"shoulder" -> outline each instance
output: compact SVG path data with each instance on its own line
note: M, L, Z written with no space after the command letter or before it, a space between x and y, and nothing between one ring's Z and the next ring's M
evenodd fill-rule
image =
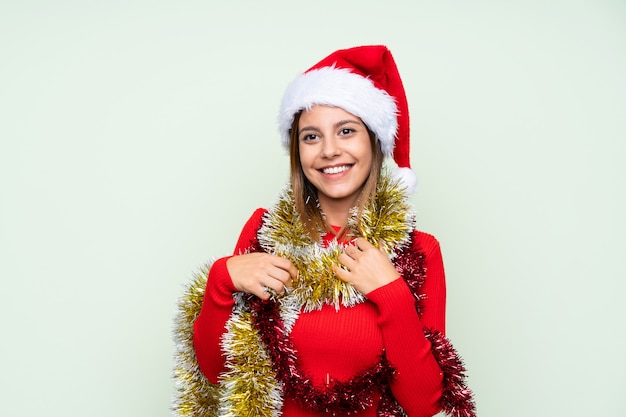
M440 245L438 240L431 234L418 230L414 230L412 238L413 240L413 248L427 255L437 252L440 252Z
M246 223L246 224L244 228L247 229L251 228L256 230L257 229L262 225L264 216L269 211L265 208L257 208L252 214Z
M241 231L235 250L236 255L252 248L256 248L258 244L257 239L257 232L262 225L264 216L267 212L267 209L261 208L257 208L248 219Z

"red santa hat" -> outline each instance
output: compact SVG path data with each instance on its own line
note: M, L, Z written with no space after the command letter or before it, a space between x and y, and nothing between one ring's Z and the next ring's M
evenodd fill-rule
M410 166L410 129L408 105L403 85L395 62L388 48L381 45L372 45L339 50L331 54L297 77L288 86L281 102L279 117L279 127L283 146L289 148L289 133L295 114L303 110L309 109L316 105L325 105L339 107L361 119L375 134L380 143L383 154L393 159L398 167L395 176L406 186L409 193L415 192L417 185L417 178Z

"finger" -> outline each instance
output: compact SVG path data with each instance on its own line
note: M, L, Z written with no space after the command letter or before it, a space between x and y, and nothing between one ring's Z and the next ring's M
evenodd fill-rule
M345 246L344 253L346 254L353 259L358 259L363 253L363 251L356 246L349 245L351 246Z
M291 285L291 281L297 281L299 276L299 271L290 261L289 265L290 264L289 268L286 270L289 272L290 278L289 282Z
M284 287L288 288L292 288L294 280L290 277L287 281L284 282Z
M270 290L275 291L273 292L281 294L283 293L285 288L285 284L281 281L275 279L269 278L268 279L261 283L263 288L264 292L268 292Z
M375 246L370 243L367 239L360 237L355 240L356 247L360 250L364 251L368 249L375 248Z
M271 278L280 282L285 285L291 282L292 278L292 272L283 269L278 267L274 267L266 271L267 275ZM297 270L296 273L297 275Z
M344 255L350 258L354 258L356 255L356 253L355 252L359 250L352 246L346 246L345 248L344 246L343 252L340 256L341 258L341 255Z
M349 270L351 270L353 266L354 268L355 263L355 259L348 254L344 253L341 253L338 258L339 262L343 265Z
M333 265L332 268L336 275L342 280L346 282L350 282L349 280L350 276L350 272L347 270L337 265Z
M285 271L289 274L289 278L295 280L299 277L299 272L292 262L285 258L280 257L276 257L274 265L281 269Z
M251 292L254 295L258 297L263 300L266 300L270 298L270 293L268 288L264 286L260 286L260 288L256 290Z

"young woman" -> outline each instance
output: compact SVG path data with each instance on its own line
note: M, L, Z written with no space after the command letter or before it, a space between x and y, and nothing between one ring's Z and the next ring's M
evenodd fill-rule
M416 230L406 195L414 183L408 161L409 123L405 93L390 50L383 46L366 46L336 51L294 80L287 89L281 105L280 122L283 145L289 149L291 161L291 181L271 210L257 209L244 227L232 256L216 260L197 277L181 301L176 333L178 345L176 376L181 387L172 408L180 416L218 416L432 416L441 410L455 416L475 416L472 394L464 383L464 367L445 336L445 279L440 247L434 236ZM384 157L393 157L400 173L391 174L383 166Z

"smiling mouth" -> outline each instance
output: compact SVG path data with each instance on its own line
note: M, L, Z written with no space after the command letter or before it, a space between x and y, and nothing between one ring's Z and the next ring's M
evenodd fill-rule
M350 169L352 165L343 165L341 166L329 167L321 169L320 171L325 174L337 174L343 172L344 172Z

